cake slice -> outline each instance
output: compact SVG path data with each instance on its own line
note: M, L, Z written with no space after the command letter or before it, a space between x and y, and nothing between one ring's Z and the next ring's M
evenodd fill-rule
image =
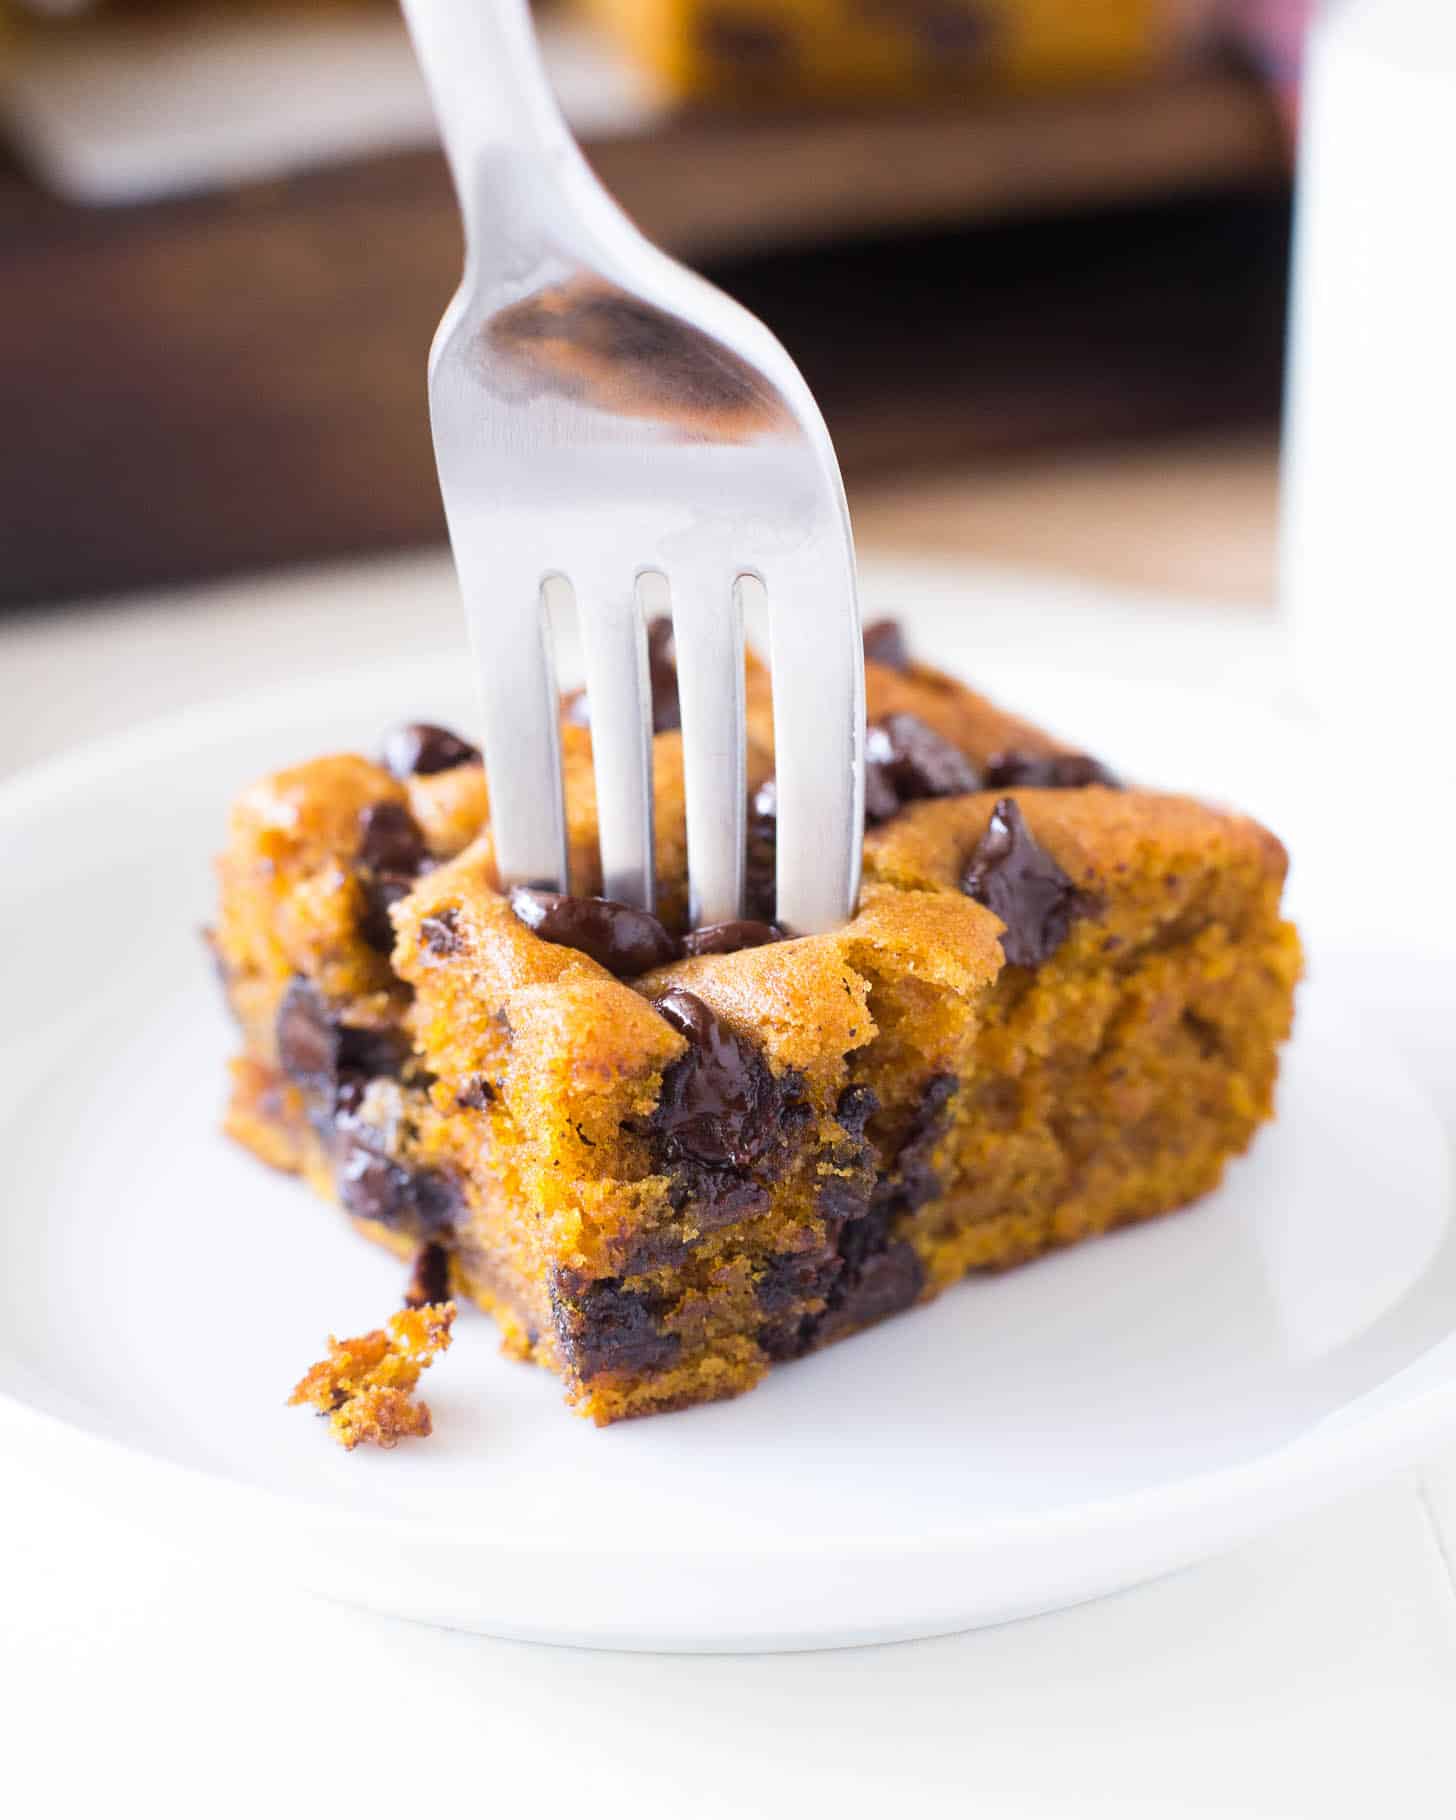
M1280 843L1251 820L1183 798L1121 788L1103 767L906 655L892 627L867 636L871 738L864 890L856 918L833 934L791 939L772 925L772 738L765 676L750 669L753 921L687 931L680 748L668 690L655 690L659 919L598 899L590 754L582 703L568 704L563 732L574 895L499 891L483 774L475 751L439 728L403 728L386 742L384 762L335 756L280 773L247 791L233 810L214 947L243 1034L228 1129L271 1164L302 1173L365 1233L415 1261L416 1299L469 1298L496 1316L509 1351L557 1372L574 1407L600 1423L734 1395L785 1362L925 1300L961 1278L1185 1205L1210 1189L1268 1115L1300 965L1297 935L1279 912L1286 862Z

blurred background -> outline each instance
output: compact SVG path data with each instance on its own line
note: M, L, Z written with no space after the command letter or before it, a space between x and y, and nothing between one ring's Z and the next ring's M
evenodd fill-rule
M542 0L539 25L563 103L600 175L649 235L708 273L770 322L802 365L835 434L863 551L989 560L1256 607L1272 605L1291 170L1307 0ZM460 267L459 223L406 37L389 0L0 0L0 605L41 604L436 545L444 535L427 430L423 356Z

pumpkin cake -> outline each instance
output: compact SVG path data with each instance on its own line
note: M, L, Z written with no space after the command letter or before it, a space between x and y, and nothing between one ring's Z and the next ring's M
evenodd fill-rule
M869 723L864 889L855 919L831 934L794 939L773 925L773 758L767 675L750 663L750 898L744 922L687 929L682 757L667 636L654 636L657 916L599 898L588 703L568 698L562 713L572 895L498 888L479 754L439 727L397 728L379 757L327 756L263 779L234 804L213 948L242 1034L227 1128L259 1156L337 1201L359 1231L413 1262L412 1305L470 1299L496 1317L508 1352L556 1372L574 1408L600 1424L734 1395L786 1362L932 1297L957 1280L1186 1205L1211 1189L1272 1109L1279 1049L1290 1028L1300 945L1279 911L1287 857L1256 822L1186 798L1121 787L1104 767L908 655L894 625L866 632Z

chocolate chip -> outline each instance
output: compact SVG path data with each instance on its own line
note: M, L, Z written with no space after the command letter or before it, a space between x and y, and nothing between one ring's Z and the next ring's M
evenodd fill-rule
M1037 967L1057 950L1068 935L1073 920L1091 910L1091 902L1032 836L1014 799L1005 797L996 802L987 831L977 843L961 880L962 891L995 913L1005 925L1000 941L1008 964Z
M867 761L865 773L865 820L868 825L878 825L888 820L897 813L901 805L899 796L886 768L872 761Z
M930 4L917 4L910 10L909 23L924 52L938 63L942 60L979 56L985 53L998 36L998 23L980 6L949 4L944 0L931 0Z
M739 919L707 925L686 934L680 944L682 956L691 958L706 955L724 955L785 940L784 932L771 923L755 920Z
M422 1245L414 1255L411 1277L403 1298L405 1307L418 1308L450 1300L450 1276L449 1253L446 1246L431 1240Z
M702 17L699 29L704 50L711 57L751 70L771 68L790 59L793 51L793 40L783 26L774 21L725 8L711 8Z
M361 1132L349 1130L340 1134L336 1155L335 1182L340 1201L350 1214L410 1234L426 1236L451 1228L460 1212L460 1195L449 1178L436 1170L413 1170L394 1160Z
M837 1255L832 1244L806 1250L769 1256L754 1286L755 1299L765 1315L782 1315L795 1305L808 1299L825 1297L839 1267Z
M886 1245L840 1276L830 1297L830 1306L818 1322L814 1343L825 1343L874 1324L908 1308L917 1301L924 1286L924 1269L917 1252L908 1241L900 1240ZM855 1222L846 1227L846 1233L854 1232L862 1222Z
M654 733L681 728L681 718L675 657L675 647L671 620L663 615L650 621L647 630L648 656Z
M412 877L421 869L427 856L423 835L405 805L395 802L386 801L368 805L359 815L359 841L355 855L356 863L379 875L399 874Z
M668 616L656 616L647 625L647 644L653 733L680 729L681 721L672 623ZM573 724L591 726L589 697L584 689L576 689L567 696L564 708L565 716Z
M414 882L412 878L400 875L361 876L365 908L359 924L360 934L369 947L385 956L392 952L395 936L394 926L390 914L391 908L409 894Z
M384 764L396 778L403 779L413 775L431 775L481 761L480 750L445 728L427 723L410 723L393 728L386 736L383 746Z
M872 824L886 820L907 802L972 793L982 786L979 772L954 745L912 714L900 712L870 725L866 738L866 820Z
M655 1008L689 1043L688 1051L665 1071L660 1102L649 1123L665 1160L687 1158L715 1168L750 1166L766 1155L777 1133L785 1097L756 1049L710 1010L701 998L675 987L655 1001Z
M776 820L777 812L776 781L771 776L760 785L751 798L747 815L744 907L750 917L771 924L775 915L776 895Z
M515 915L541 939L582 951L620 978L633 978L676 957L676 944L661 923L647 911L603 898L573 896L524 886L512 890L510 901Z
M985 769L985 787L989 789L1020 787L1079 788L1098 786L1121 789L1120 780L1101 762L1087 755L1074 753L1034 754L1013 749L998 753L988 760Z
M550 1289L554 1321L563 1353L583 1381L605 1372L640 1373L656 1371L674 1362L682 1346L679 1335L662 1332L660 1322L667 1303L647 1291L626 1288L619 1279L602 1279L571 1295L564 1276L553 1278Z
M839 1124L855 1139L862 1138L868 1121L880 1108L879 1098L872 1088L863 1084L851 1084L842 1091L837 1102L835 1115Z
M939 1072L924 1081L889 1162L875 1191L876 1204L891 1207L896 1213L912 1211L940 1194L942 1188L930 1165L930 1159L945 1130L947 1106L960 1085L957 1075Z
M275 1035L280 1068L296 1084L311 1089L332 1089L336 1078L339 1029L316 987L309 981L298 976L289 983L276 1016Z
M364 940L379 952L388 953L393 947L394 931L389 909L411 891L418 874L428 866L428 855L423 836L407 809L400 803L382 802L368 805L359 816L360 837L355 857L366 904L359 928Z
M886 668L901 672L908 670L910 660L908 648L900 623L892 618L882 618L864 626L862 635L865 659Z
M274 1027L280 1067L289 1080L311 1092L332 1097L345 1084L399 1073L408 1052L403 1038L398 1033L348 1026L336 1019L314 983L300 976L291 981L281 1002Z
M459 930L459 911L454 907L448 907L439 913L423 918L419 926L422 945L431 956L438 959L448 958L465 950L465 940Z
M462 1087L456 1096L456 1105L462 1109L483 1110L495 1101L497 1095L494 1087L485 1076L475 1076Z

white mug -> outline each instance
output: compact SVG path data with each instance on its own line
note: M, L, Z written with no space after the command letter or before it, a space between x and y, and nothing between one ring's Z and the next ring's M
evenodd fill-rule
M1456 648L1456 0L1334 0L1314 30L1309 58L1297 212L1295 278L1285 455L1282 589L1298 688L1311 706L1358 727L1363 741L1398 740L1392 775L1419 761L1425 785L1456 774L1456 704L1452 674Z

